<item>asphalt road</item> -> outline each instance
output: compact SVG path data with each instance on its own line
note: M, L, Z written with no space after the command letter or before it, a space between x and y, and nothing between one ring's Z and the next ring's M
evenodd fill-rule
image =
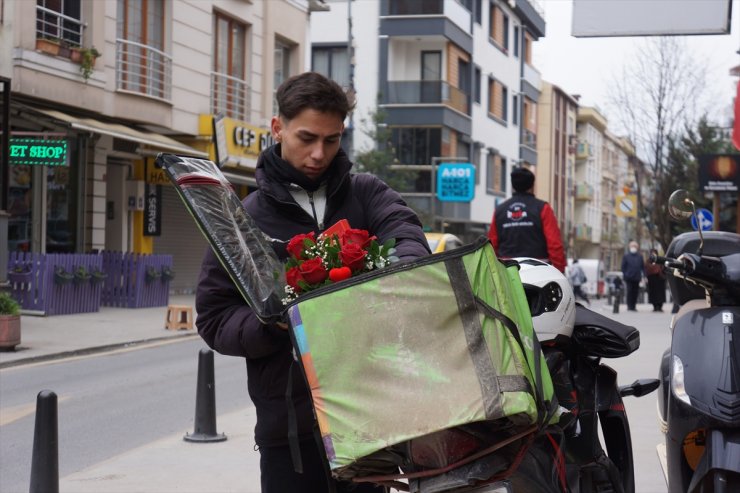
M47 389L54 391L58 397L59 477L75 472L124 452L169 435L193 431L199 349L206 347L199 339L171 342L149 347L0 370L0 493L27 493L29 489L37 392ZM215 354L216 410L219 415L251 405L246 388L246 371L243 359Z

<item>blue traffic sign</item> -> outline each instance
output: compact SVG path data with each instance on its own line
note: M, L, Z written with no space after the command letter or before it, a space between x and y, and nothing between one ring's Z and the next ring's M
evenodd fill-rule
M472 200L474 196L475 180L475 166L470 163L441 163L438 168L436 177L437 183L437 198L442 201L451 201L468 202Z
M696 216L691 215L691 225L694 230L698 230L697 217L701 225L701 231L707 231L712 230L713 224L713 217L712 213L708 209L701 208L696 211Z

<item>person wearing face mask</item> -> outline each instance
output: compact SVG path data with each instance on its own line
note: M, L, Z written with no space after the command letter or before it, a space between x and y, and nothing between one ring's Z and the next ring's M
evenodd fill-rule
M645 266L643 256L639 253L638 244L634 241L630 241L629 246L629 251L625 253L622 260L621 269L626 287L626 302L628 311L637 311L636 306L639 290L639 286L645 274Z

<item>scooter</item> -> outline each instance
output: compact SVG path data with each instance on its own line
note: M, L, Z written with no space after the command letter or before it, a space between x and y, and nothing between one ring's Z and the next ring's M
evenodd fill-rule
M655 257L651 260L664 266L673 300L682 306L671 321L672 340L662 359L660 370L661 387L658 400L658 415L665 442L656 446L669 492L740 492L740 235L726 232L690 232L675 237L666 252L666 257ZM669 199L669 211L675 219L685 219L695 215L695 207L686 190L676 190Z

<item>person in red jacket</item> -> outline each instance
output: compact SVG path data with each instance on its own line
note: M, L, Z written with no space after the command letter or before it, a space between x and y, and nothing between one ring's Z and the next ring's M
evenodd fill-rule
M496 253L500 258L531 257L548 261L561 272L565 271L566 263L560 230L553 210L549 203L536 198L533 193L535 177L531 171L523 167L516 167L511 172L511 184L515 191L511 198L503 202L495 209L488 235Z

